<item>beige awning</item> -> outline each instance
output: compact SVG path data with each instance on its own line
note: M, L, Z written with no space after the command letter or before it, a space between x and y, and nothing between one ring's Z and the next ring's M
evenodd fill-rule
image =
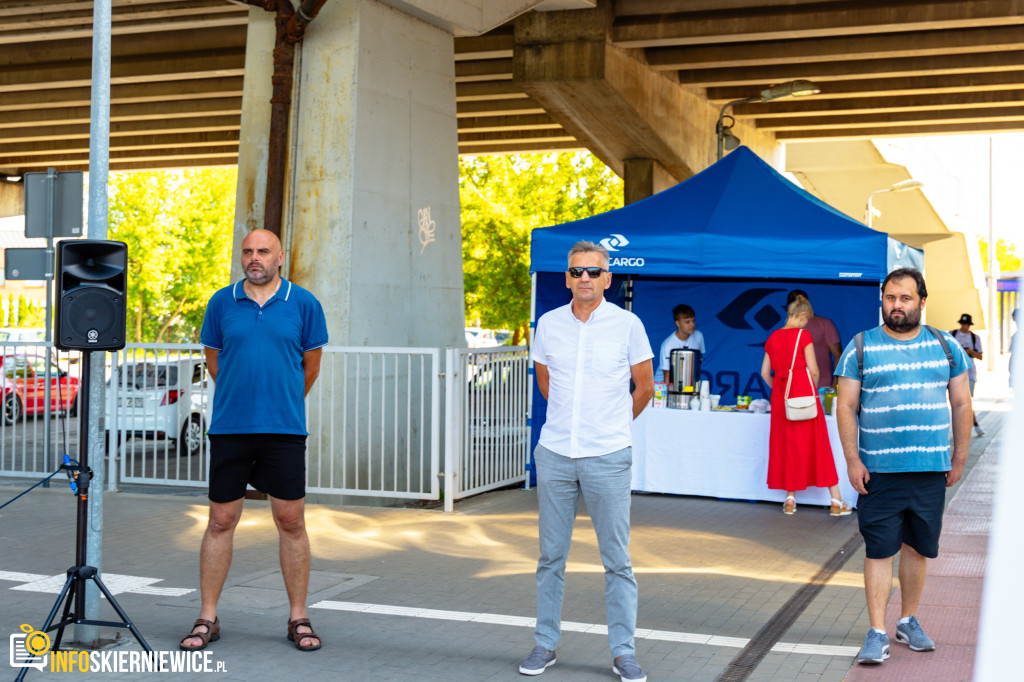
M962 232L951 231L922 192L915 190L897 193L874 194L873 204L882 214L873 218L872 226L907 244L924 250L926 280L929 292L925 318L928 323L941 329L954 329L961 314L970 313L975 321L974 330L985 329L985 315L979 292L976 286L966 239ZM786 170L794 174L808 191L851 217L864 221L867 201L871 193L912 177L904 166L887 162L878 147L869 140L793 143L786 144Z

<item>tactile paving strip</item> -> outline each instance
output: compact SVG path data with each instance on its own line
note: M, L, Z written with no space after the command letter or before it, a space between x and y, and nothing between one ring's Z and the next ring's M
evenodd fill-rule
M920 682L924 680L933 680L937 682L947 682L955 680L971 680L973 675L974 647L943 647L942 656L937 656L935 652L914 652L905 646L894 642L891 646L891 658L880 666L869 666L855 665L846 678L846 682Z
M988 535L990 531L991 521L990 517L959 516L954 515L952 516L946 516L943 521L943 533L956 533L965 534Z
M927 575L970 578L984 578L987 557L983 554L944 552L940 552L938 558L928 561Z
M947 552L962 553L976 553L983 554L987 553L987 549L989 537L986 535L955 533L950 533L941 535L939 546L939 557Z
M977 642L977 634L980 618L980 610L978 606L969 608L927 605L920 605L918 611L918 618L926 632L936 643L937 648L940 642L943 646L956 646L975 647ZM976 594L980 603L981 593L980 588Z
M920 603L924 606L945 606L977 609L980 603L983 580L979 578L968 578L934 575L928 575Z
M953 501L946 507L945 514L973 515L978 516L984 514L991 514L993 503L993 493L981 491L976 492L972 491L966 492L962 490L957 493Z

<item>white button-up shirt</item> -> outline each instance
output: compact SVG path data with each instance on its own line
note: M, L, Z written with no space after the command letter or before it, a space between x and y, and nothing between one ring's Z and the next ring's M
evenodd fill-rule
M538 442L555 453L573 458L603 455L631 446L632 398L629 391L632 366L653 358L653 353L642 323L637 316L604 299L584 323L574 316L570 303L544 314L538 322L532 345L532 360L548 367L549 381L547 415Z

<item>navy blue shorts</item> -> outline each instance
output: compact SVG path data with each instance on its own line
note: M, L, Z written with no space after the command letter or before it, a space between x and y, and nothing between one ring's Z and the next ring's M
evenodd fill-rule
M278 499L287 500L303 499L305 495L305 446L306 436L287 434L222 434L210 436L210 465L209 500L222 504L244 498L247 484Z
M882 559L898 554L903 544L907 544L923 557L934 558L938 555L938 544L945 501L946 479L944 472L872 473L866 487L868 494L859 496L857 506L859 528L864 539L867 559Z

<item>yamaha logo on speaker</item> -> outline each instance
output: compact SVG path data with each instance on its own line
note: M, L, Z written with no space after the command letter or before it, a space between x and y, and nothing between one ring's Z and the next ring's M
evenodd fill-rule
M97 343L99 338L99 332L94 329L90 329L87 334L87 336L89 343Z

